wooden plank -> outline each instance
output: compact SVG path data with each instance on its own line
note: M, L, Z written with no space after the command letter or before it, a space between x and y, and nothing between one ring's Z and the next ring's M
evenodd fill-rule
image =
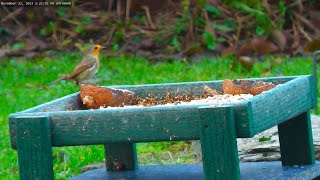
M221 86L222 80L217 80L215 81L209 81L189 82L171 83L157 84L135 85L121 85L109 86L107 87L114 88L127 89L133 91L141 97L145 97L149 95L160 96L164 96L168 92L175 94L182 93L190 93L194 95L203 93L203 86L207 85L210 87L219 91L223 91ZM83 109L82 104L79 96L79 92L60 98L40 105L20 112L19 113L43 112L52 111L62 111L78 109ZM247 78L247 80L257 80L269 82L273 82L276 84L281 84L291 80L298 76L288 76L286 77L281 77L259 78Z
M9 117L9 124L10 140L10 144L13 149L17 149L16 143L17 141L17 124L16 117L20 117L16 115L18 114L10 114ZM31 115L32 117L32 114L29 114L29 116Z
M135 85L128 85L109 86L107 87L112 88L127 89L135 92L137 96L143 97L147 97L148 95L159 96L163 96L169 92L173 94L186 93L190 93L194 95L202 94L204 90L203 89L204 85L208 85L210 87L221 91L221 85L222 81L201 81L197 82L189 82L175 83L157 84ZM77 92L46 103L25 110L18 113L46 112L53 111L63 111L72 110L83 109L82 103L78 92Z
M201 122L200 126L201 130L200 136L202 153L202 157L204 169L205 179L211 180L212 179L224 179L228 180L235 179L240 179L240 175L238 155L238 151L237 147L235 126L234 111L232 106L218 107L211 107L207 107L199 108L200 118L201 116Z
M255 134L263 131L283 122L288 119L293 117L312 108L312 100L313 96L311 90L311 85L312 81L311 76L301 76L290 81L286 83L276 87L270 90L265 93L261 94L250 99L252 106L253 123L254 129Z
M299 165L305 165L314 164L315 160L314 151L314 147L312 135L312 131L310 113L310 109L306 112L305 112L278 125L279 138L280 144L281 156L282 164L286 166Z
M118 108L101 110L87 111L83 111L63 112L52 114L51 118L52 122L52 139L55 146L75 145L96 144L116 143L123 142L139 142L162 141L180 140L199 139L199 133L197 129L199 121L198 111L196 107L164 107L136 108L126 108L128 109Z
M253 80L258 81L271 82L277 85L279 84L283 84L296 78L304 76L310 76L308 75L302 75L298 76L287 76L271 77L267 77L251 78L246 78L242 80Z
M219 88L221 85L221 81L206 81L202 82L194 82L163 84L140 85L118 86L114 86L112 87L128 89L135 91L139 95L146 95L149 93L157 94L166 92L170 91L171 93L184 92L188 92L191 88L193 93L199 93L203 91L203 84L208 85L213 88ZM54 111L64 111L69 108L76 108L80 106L79 104L81 104L78 92L70 95L42 105L23 111L19 113L13 114L9 116L9 121L11 144L14 149L15 147L15 132L16 128L15 121L14 117L24 115L32 115L39 112ZM250 102L243 102L247 104L241 105L235 105L236 121L236 128L238 137L252 137L256 132L253 126L252 120L252 116L253 112L251 107ZM284 83L297 77L293 76L291 77L285 77L263 78L251 78L251 80L271 81L275 83ZM70 118L75 120L74 116L73 112L66 112L71 115L66 115L66 119ZM41 113L37 115L52 116L56 116L55 113ZM58 119L61 119L60 114L62 112L57 112ZM307 77L306 75L301 77Z
M312 98L312 107L316 110L317 110L318 102L318 94L317 96L318 92L317 83L315 79L317 79L313 76L310 76L310 86Z
M195 128L199 122L197 107L206 105L187 105L185 106L169 106L149 107L127 108L114 108L102 110L69 111L61 112L24 113L14 114L9 116L9 122L11 146L15 149L16 135L16 121L15 117L25 115L50 116L52 120L53 146L73 145L77 145L113 143L114 142L129 142L150 141L180 140L199 139L199 133ZM250 102L240 102L242 103L231 104L235 107L237 137L253 137L252 116ZM127 132L134 134L127 136ZM116 137L112 142L112 135ZM99 133L105 134L103 138ZM151 135L155 136L153 138L149 137ZM79 137L82 141L79 142ZM147 134L142 132L148 132ZM181 125L183 129L179 126ZM77 138L72 138L77 136Z
M80 98L79 92L77 92L52 101L36 106L32 108L27 109L17 113L26 113L41 112L64 111L79 110L84 109L84 107Z
M54 179L53 169L52 152L51 140L50 131L50 119L47 117L17 117L17 145L19 168L20 179L45 179L47 180Z
M105 144L105 159L107 171L117 171L132 170L136 170L138 167L138 163L137 156L136 147L135 143L115 143L111 144Z
M223 81L220 80L216 81L208 81L192 82L174 83L156 84L138 85L116 86L111 86L111 88L127 89L128 90L135 92L138 96L142 97L146 97L149 95L153 96L164 97L168 92L172 94L172 95L185 94L189 93L192 95L196 95L203 94L204 92L204 86L206 85L221 92L222 90L222 82Z
M254 131L252 113L252 105L250 101L244 101L236 104L234 104L231 103L227 105L233 106L234 110L235 119L236 133L238 138L247 138L252 137L255 135Z
M182 93L182 94L186 93L190 93L193 95L202 94L204 85L206 85L213 89L215 89L218 91L222 92L222 80L217 80L213 81L209 81L189 82L171 83L159 84L134 85L130 85L110 86L110 88L112 88L127 89L134 92L141 97L145 97L149 95L159 96L163 96L168 92L175 94ZM281 84L289 81L297 77L298 76L288 76L286 77L281 77L259 78L247 78L247 80L257 80L269 82L273 82L276 84Z
M33 113L33 115L42 116L51 116L52 141L53 146L81 145L94 144L100 144L124 142L139 142L160 141L183 140L199 140L200 136L197 128L200 121L197 109L199 105L187 106L167 106L128 108L113 108L101 110L70 111L68 112L51 112ZM249 114L246 107L247 103L240 103L235 105L237 106L239 118L243 118L238 125L241 126L242 131L238 132L239 136L248 136L251 134L242 134L250 131L250 122L245 122L248 118ZM15 138L13 134L11 140L13 145L15 142ZM14 127L10 127L11 132L15 130ZM14 123L14 121L10 121L10 125Z

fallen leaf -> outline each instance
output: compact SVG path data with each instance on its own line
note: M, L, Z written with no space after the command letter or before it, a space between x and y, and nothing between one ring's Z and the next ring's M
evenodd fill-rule
M260 55L265 55L278 51L279 49L275 44L266 40L262 38L256 38L254 39L240 47L237 52L238 55L245 55L249 54L256 53Z
M229 47L223 49L222 52L222 56L224 56L235 55L237 50L235 49L237 48L233 47L229 46Z
M4 49L0 49L0 59L5 56L6 56L7 52L8 51Z
M39 53L38 51L27 51L29 52L25 52L24 55L27 59L31 59L37 56Z
M229 68L233 71L235 71L237 66L241 66L242 67L248 71L251 71L254 65L254 62L252 58L248 56L236 56L232 64L231 63L231 68Z
M304 47L304 51L307 52L313 52L317 50L320 50L320 39L316 39L312 41L307 43Z
M39 47L40 47L37 43L37 42L32 39L28 38L27 40L26 38L25 45L22 49L24 52L27 52L35 50Z
M281 30L277 29L276 29L272 31L271 32L268 38L269 40L270 38L270 41L274 43L279 47L281 51L284 50L287 44L287 39L283 32Z

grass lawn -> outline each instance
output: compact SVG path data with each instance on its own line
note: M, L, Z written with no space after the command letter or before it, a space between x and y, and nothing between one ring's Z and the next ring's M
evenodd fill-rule
M11 59L0 62L0 111L0 179L18 179L18 172L17 153L11 149L9 141L8 121L7 117L11 113L17 112L66 95L80 90L73 82L61 82L52 86L48 89L41 89L40 85L48 83L72 70L82 57L81 53L70 53L56 55L53 53L47 53L41 57L32 60L16 59ZM233 71L229 70L234 58L203 58L201 61L192 63L183 61L165 62L151 64L147 61L141 58L135 57L129 57L109 58L101 57L101 68L96 77L102 80L99 85L144 84L212 80L223 79L227 78L232 79L250 77L259 77L289 75L311 74L312 70L312 63L310 59L300 58L292 58L268 57L266 61L256 63L250 73L238 66ZM80 173L80 167L96 162L100 162L104 160L103 146L81 146L75 147L54 148L54 154L62 158L55 158L54 163L55 175L56 179L64 179ZM194 161L190 149L190 144L183 142L168 142L164 143L142 143L138 144L139 161L143 164L189 163Z

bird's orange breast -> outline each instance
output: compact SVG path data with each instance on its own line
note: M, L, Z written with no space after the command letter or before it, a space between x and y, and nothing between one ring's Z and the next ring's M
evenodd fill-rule
M93 56L97 58L98 58L99 52L101 50L96 49L98 50L94 50L93 52Z

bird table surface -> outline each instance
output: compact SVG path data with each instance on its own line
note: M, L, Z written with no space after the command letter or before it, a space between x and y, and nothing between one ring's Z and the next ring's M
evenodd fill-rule
M14 148L16 147L16 121L19 116L49 116L51 120L53 146L99 144L107 142L137 142L160 141L199 139L198 124L200 120L198 108L206 104L200 104L181 106L140 107L136 108L115 108L95 110L82 110L83 106L78 93L70 95L38 106L21 112L10 115L9 119L11 143ZM260 132L270 128L311 108L316 104L315 90L312 76L307 75L305 76L265 78L257 78L260 80L277 84L283 84L263 93L251 98L246 101L231 104L234 108L236 132L237 138L244 138L251 137ZM169 92L175 94L178 90L181 94L189 92L195 95L203 91L203 86L206 85L214 89L221 90L222 85L222 81L206 81L204 82L172 83L168 84L144 85L116 86L113 88L127 89L134 92L141 97L146 97L151 94L162 96ZM81 109L77 111L71 111L76 109Z

